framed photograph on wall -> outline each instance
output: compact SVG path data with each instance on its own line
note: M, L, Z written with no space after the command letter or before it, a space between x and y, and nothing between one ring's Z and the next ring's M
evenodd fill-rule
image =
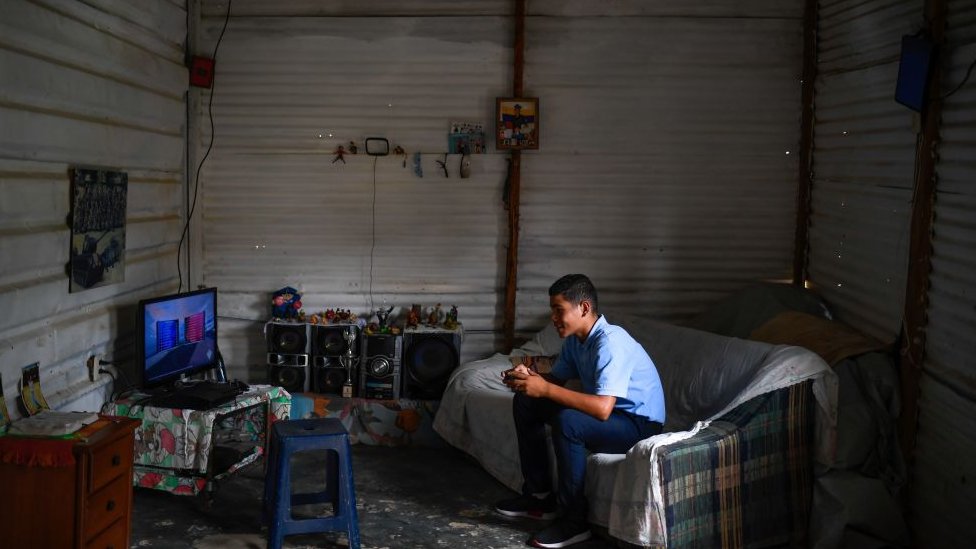
M496 98L496 149L504 150L539 149L539 127L540 123L538 98Z

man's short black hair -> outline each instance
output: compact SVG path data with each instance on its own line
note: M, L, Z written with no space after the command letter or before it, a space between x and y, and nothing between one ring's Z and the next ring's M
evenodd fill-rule
M550 297L558 295L562 296L568 301L576 305L580 304L584 300L590 302L594 312L598 311L598 301L596 288L588 277L582 274L568 274L559 279L551 285L548 292Z

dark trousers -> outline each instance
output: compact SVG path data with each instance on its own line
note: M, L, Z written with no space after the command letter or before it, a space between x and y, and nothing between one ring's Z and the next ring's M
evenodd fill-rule
M639 416L615 410L607 420L601 421L585 413L559 405L549 399L529 397L517 392L512 403L517 435L522 474L524 479L523 494L534 494L552 491L545 426L550 425L558 476L557 500L566 518L585 522L587 515L587 506L584 491L586 461L589 453L626 453L637 441L661 433L662 425Z

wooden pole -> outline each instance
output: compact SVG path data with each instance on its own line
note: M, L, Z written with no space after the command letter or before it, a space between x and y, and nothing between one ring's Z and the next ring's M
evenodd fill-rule
M922 133L916 153L917 164L910 232L909 261L904 309L900 368L902 404L899 420L899 438L906 463L911 464L917 431L919 380L925 352L929 278L931 267L933 218L936 183L935 167L942 109L941 88L943 56L945 49L946 0L927 0L925 4L926 19L929 23L929 36L935 47L927 90L928 100L922 112Z
M813 142L814 85L817 74L817 0L805 0L804 25L803 61L801 91L801 124L798 165L798 185L792 280L794 286L802 287L806 279L808 229L809 225L811 188L813 175L812 170Z
M504 326L505 353L513 349L515 328L518 258L521 150L511 150L511 157L507 203L508 203L508 220L509 236L506 269L506 288ZM513 73L513 97L521 97L523 92L524 46L525 0L515 0L514 68Z

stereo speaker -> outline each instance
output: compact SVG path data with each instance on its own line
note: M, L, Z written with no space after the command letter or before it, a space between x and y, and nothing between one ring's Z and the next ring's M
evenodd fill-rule
M339 357L346 356L346 351L351 348L353 357L359 357L360 326L353 324L332 324L328 325L311 325L311 353L313 357L313 364L318 365L315 360L327 357ZM355 335L351 345L346 341L346 334L347 330L352 330ZM318 362L324 365L324 360Z
M268 353L268 378L270 384L280 386L290 393L307 392L311 389L310 385L309 366L307 360L307 355L287 355Z
M408 332L403 334L403 363L401 396L406 399L437 400L442 396L451 373L458 367L460 358L461 334L456 331L444 331L442 332Z
M330 325L311 325L311 345L312 353L313 385L314 392L342 396L342 389L348 376L352 380L354 388L359 377L358 372L358 367L360 359L360 330L358 325L352 324L334 324ZM347 359L347 350L352 350L352 362L349 366L350 370L347 375L346 363ZM346 338L346 334L350 329L355 335L350 345Z
M360 387L359 396L365 398L391 400L399 399L401 352L402 340L400 335L386 334L366 334L363 338L363 352L360 373Z
M306 392L311 389L310 385L307 324L302 323L270 323L266 328L268 377L269 383L283 387L287 392Z

